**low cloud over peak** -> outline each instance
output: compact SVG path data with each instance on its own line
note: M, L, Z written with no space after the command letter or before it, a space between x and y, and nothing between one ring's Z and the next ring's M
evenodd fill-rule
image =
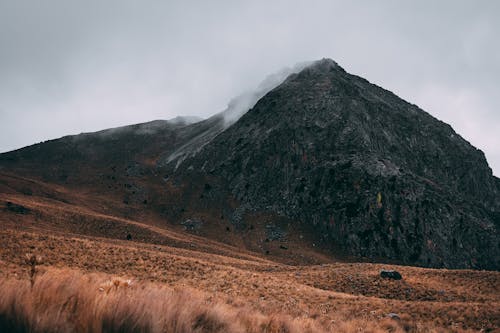
M500 138L500 100L497 93L500 74L500 48L496 42L500 37L500 24L496 16L500 9L498 1L482 1L481 5L463 1L421 1L412 3L387 1L360 4L342 1L317 1L312 4L298 1L274 2L255 1L243 4L230 1L203 3L137 1L88 1L80 3L57 0L39 1L0 1L0 151L6 151L51 138L159 119L169 119L179 115L206 118L225 109L229 100L247 91L252 91L266 75L305 59L332 58L352 73L360 75L424 109L436 117L452 125L457 132L484 152L496 175L500 175ZM236 103L248 108L255 100L244 93Z

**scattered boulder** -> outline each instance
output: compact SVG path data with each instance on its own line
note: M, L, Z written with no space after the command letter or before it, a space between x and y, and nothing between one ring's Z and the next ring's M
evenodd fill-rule
M6 210L16 213L21 214L26 214L30 213L30 209L24 206L17 204L13 203L9 201L9 202L6 203Z
M380 275L383 278L391 279L396 280L400 280L402 279L402 275L397 271L393 270L381 270Z
M271 241L280 240L284 240L286 236L286 232L281 228L278 226L274 224L267 224L265 227L265 231L267 239Z
M139 177L143 176L147 173L147 169L143 166L140 164L136 162L132 162L134 163L128 165L125 171L128 178L129 177ZM116 171L116 166L115 169Z
M132 239L132 235L130 233L128 234L127 234L126 238L127 240L131 240Z
M399 320L401 319L399 315L395 313L391 313L387 314L387 317L395 320Z
M197 218L190 218L192 219L187 219L181 223L187 231L194 231L199 230L202 226L203 222L201 219Z
M288 247L284 245L280 245L280 248L286 250L288 249Z
M27 187L23 188L20 191L22 194L30 196L33 195L33 191L29 188L25 188Z
M124 183L123 185L127 193L126 194L124 200L125 200L130 204L141 204L139 203L147 204L148 200L148 189L142 186L138 185L134 183Z
M236 229L243 230L245 229L245 224L244 217L246 213L248 210L248 206L246 205L241 205L235 209L232 213L230 217L230 221Z

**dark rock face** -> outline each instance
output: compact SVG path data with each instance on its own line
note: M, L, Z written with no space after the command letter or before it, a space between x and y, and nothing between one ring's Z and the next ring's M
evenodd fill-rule
M237 122L216 136L198 152L180 162L172 158L166 163L179 178L187 179L195 174L216 179L248 210L273 212L314 226L322 236L324 245L331 245L349 255L379 259L391 259L402 263L434 267L475 268L499 269L500 249L498 231L500 223L500 181L493 176L482 152L469 144L448 125L434 118L416 106L402 100L393 94L359 77L347 73L332 60L324 59L291 76L265 96Z

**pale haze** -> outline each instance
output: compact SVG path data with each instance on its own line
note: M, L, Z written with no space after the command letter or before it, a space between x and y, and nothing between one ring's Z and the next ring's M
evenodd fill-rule
M159 119L169 119L179 115L207 117L225 109L232 98L256 88L266 76L301 62L330 57L345 69L391 91L447 123L472 144L483 151L495 175L500 176L500 1L130 1L45 1L0 0L0 152L63 136Z

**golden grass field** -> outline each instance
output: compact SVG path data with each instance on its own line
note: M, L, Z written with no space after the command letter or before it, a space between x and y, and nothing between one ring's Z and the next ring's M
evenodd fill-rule
M64 189L51 188L66 200L51 199L46 195L24 194L0 186L0 331L39 332L358 332L500 332L500 273L490 271L431 269L383 264L352 262L345 259L334 259L318 249L299 243L288 249L280 249L278 244L269 244L269 255L252 250L255 246L235 236L226 242L184 231L180 226L164 225L147 217L130 217L105 211L114 204L101 197L86 198L80 194L66 193ZM379 276L380 269L397 269L404 277L399 281L383 279ZM33 277L26 259L26 254L40 257ZM7 209L8 202L25 208L27 213ZM122 236L129 233L133 235L131 241ZM398 314L398 318L389 318L390 313Z

